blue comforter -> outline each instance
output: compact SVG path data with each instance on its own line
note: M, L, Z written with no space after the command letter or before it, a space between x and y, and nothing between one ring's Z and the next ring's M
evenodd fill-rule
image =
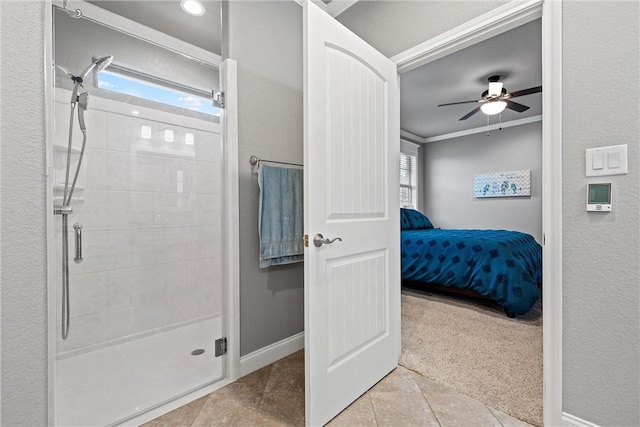
M402 231L402 276L403 280L431 283L443 286L471 289L492 299L515 314L519 315L527 313L540 296L539 284L541 280L541 247L532 236L519 232L500 230L472 230L427 229Z

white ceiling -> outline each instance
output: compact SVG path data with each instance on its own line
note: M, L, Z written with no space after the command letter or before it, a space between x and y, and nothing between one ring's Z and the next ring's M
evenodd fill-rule
M188 15L181 9L180 0L145 0L141 1L123 0L86 0L90 3L114 13L132 20L219 55L221 51L221 1L201 0L206 10L205 14L199 17Z
M499 120L499 115L487 116L480 112L463 121L458 120L479 105L473 103L451 106L437 107L437 104L480 99L483 91L488 89L488 76L499 74L508 93L541 85L541 21L537 20L472 46L406 73L401 76L401 129L423 138L432 137L479 127L486 126L488 116L492 125ZM503 122L542 114L541 93L515 97L513 101L529 106L530 110L520 113L507 109L501 114Z

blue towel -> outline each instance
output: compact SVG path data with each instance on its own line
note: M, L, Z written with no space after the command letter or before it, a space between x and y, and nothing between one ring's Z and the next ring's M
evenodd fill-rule
M264 268L274 265L280 265L304 261L303 228L303 171L299 169L277 167L261 165L259 171L258 181L260 189L259 206L260 267Z

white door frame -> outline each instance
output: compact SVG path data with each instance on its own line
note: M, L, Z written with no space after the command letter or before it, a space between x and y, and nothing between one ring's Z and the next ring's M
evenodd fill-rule
M510 2L466 23L390 58L397 64L399 73L406 72L472 45L542 17L542 78L543 118L542 122L543 228L543 298L545 306L543 312L543 344L544 426L562 426L562 208L562 0L525 0Z
M205 384L198 390L188 393L129 420L133 423L141 424L203 396L235 380L240 376L239 263L239 210L238 167L238 114L237 91L237 62L229 59L222 61L219 56L105 10L85 1L70 1L68 7L73 10L79 7L83 12L84 17L141 39L157 44L175 52L181 53L219 68L220 86L225 93L226 106L221 111L220 121L224 153L224 214L223 246L226 257L223 264L223 301L224 306L223 329L228 342L224 378L214 384ZM53 145L50 141L54 138L54 79L50 66L53 62L53 17L52 6L62 6L61 0L45 0L44 30L45 89L44 94L47 148L46 159L46 206L53 207ZM57 342L56 315L57 311L55 299L49 296L47 303L48 312L47 339L48 350L47 379L48 425L55 425L57 418L57 383L56 364ZM55 226L53 209L47 211L47 248L49 255L55 252ZM56 283L51 256L47 260L47 288L50 293Z
M224 94L225 105L221 112L220 123L222 127L222 139L225 152L224 183L224 202L225 228L223 232L224 246L226 257L224 265L224 279L225 329L227 340L226 381L234 381L240 377L240 304L239 281L240 262L239 235L239 194L238 129L237 60L225 59L220 66L220 87Z

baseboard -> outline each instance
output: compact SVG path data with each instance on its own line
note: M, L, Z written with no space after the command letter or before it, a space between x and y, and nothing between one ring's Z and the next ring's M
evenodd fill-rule
M570 414L563 412L562 419L562 427L599 427L598 425L585 420Z
M241 377L255 371L304 348L304 331L297 334L255 351L240 358L240 375Z

